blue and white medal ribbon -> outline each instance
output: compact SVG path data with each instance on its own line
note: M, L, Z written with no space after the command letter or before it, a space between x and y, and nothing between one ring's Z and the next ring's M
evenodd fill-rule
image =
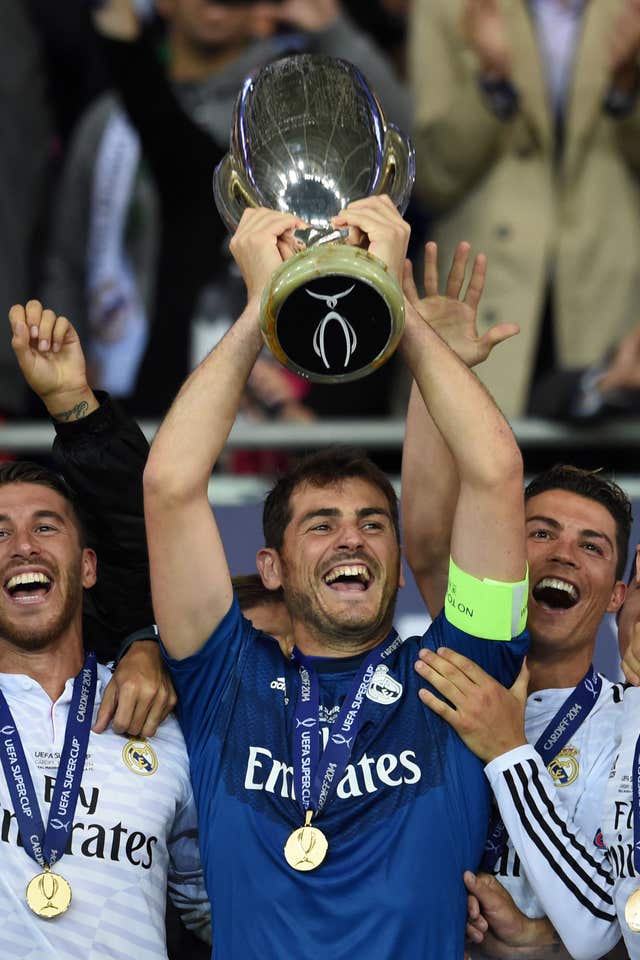
M363 722L362 707L376 668L393 654L405 641L393 632L391 640L387 639L370 651L360 666L343 703L324 751L320 752L319 708L320 704L319 684L312 658L307 657L294 647L291 657L298 666L300 685L294 716L293 745L293 768L295 795L305 815L304 826L293 831L285 844L285 858L294 869L305 871L315 869L324 860L328 847L326 837L317 827L311 826L311 818L322 811L333 794L347 767L353 751L355 740Z
M595 671L592 664L580 682L565 700L533 746L540 755L547 768L575 734L597 703L602 687L602 679ZM490 822L489 836L485 848L480 868L484 872L493 872L496 864L502 855L507 845L508 835L499 813Z
M640 876L640 736L635 745L632 773L632 811L633 833L633 863L636 876ZM640 933L640 889L636 889L629 896L625 905L625 920L631 932Z
M592 664L586 674L570 695L564 702L534 745L547 767L555 759L588 716L598 700L602 687L602 679L595 671Z
M71 899L71 889L68 882L50 870L64 853L71 831L83 773L91 726L97 679L96 654L88 653L83 668L75 679L62 750L46 830L42 818L36 793L18 730L4 695L0 692L0 758L24 850L43 870L27 886L27 901L32 910L43 918L53 918L68 909Z

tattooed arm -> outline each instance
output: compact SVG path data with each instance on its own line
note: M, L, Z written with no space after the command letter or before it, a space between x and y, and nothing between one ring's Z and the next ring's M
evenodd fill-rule
M98 408L99 403L87 382L85 360L79 338L71 323L64 317L57 317L53 310L43 308L38 300L30 300L25 307L17 305L12 308L9 315L12 332L12 347L26 381L31 388L41 399L54 420L66 422L82 419Z
M83 597L83 628L86 645L95 651L102 662L116 658L125 637L153 624L142 494L142 476L149 444L135 421L115 402L105 394L95 395L87 383L84 354L77 334L70 322L34 300L11 309L12 346L25 380L44 403L55 424L57 434L53 453L56 465L75 492L82 517L87 543L98 553L98 581ZM127 731L132 735L150 736L175 703L175 693L163 665L158 643L145 637L127 647L107 688L94 729L101 733L111 721L115 732Z

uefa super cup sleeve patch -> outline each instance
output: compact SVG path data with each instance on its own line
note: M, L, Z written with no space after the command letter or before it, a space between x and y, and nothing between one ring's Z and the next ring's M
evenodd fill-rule
M452 625L475 637L505 642L522 633L526 625L528 594L528 568L524 580L514 583L508 583L487 579L480 580L461 570L450 557L449 577L445 601L445 616Z
M148 776L154 774L158 768L158 759L155 752L147 740L131 738L125 745L122 752L122 757L125 764L133 773L144 776Z

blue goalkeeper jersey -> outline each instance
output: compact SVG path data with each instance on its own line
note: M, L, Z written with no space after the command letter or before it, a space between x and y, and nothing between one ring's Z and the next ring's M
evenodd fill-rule
M284 658L274 639L255 630L234 601L230 610L199 653L179 661L168 660L179 697L179 714L187 744L199 820L200 844L207 888L212 903L213 955L217 960L314 960L325 955L332 960L463 960L467 901L462 872L477 868L483 850L488 820L488 787L481 764L447 725L420 702L417 691L424 684L413 668L420 647L449 646L470 657L505 684L514 682L527 646L526 633L509 642L489 642L463 633L440 615L422 638L410 638L375 672L362 708L363 724L354 741L350 763L325 809L314 822L328 838L329 853L318 870L298 873L287 864L283 851L287 838L304 820L293 790L292 730L299 685L298 666ZM313 658L320 685L320 730L324 744L362 659L353 659Z

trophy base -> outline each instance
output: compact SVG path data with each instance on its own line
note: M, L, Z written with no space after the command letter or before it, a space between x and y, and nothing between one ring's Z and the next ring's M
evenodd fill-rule
M277 359L286 367L301 376L318 383L340 383L365 377L386 362L396 349L404 328L404 303L401 288L382 261L362 249L338 243L331 243L298 253L276 270L263 295L261 307L261 328L266 344Z

